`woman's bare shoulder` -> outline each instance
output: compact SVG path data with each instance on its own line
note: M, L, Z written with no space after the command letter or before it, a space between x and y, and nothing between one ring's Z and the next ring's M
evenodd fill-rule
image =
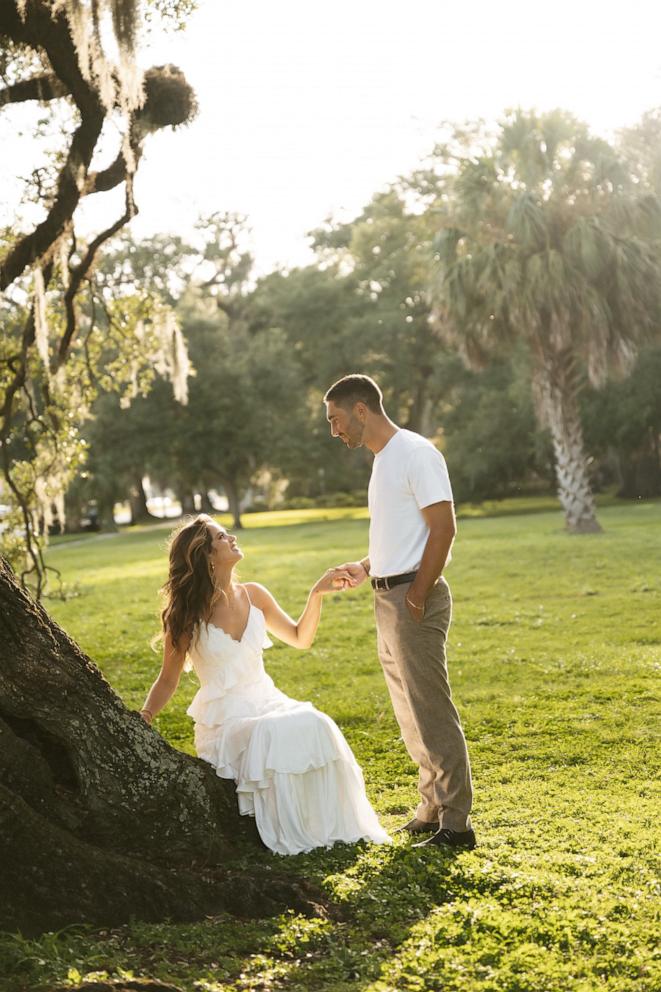
M273 596L266 587L259 583L255 582L246 582L242 584L247 593L252 604L262 609L271 602L273 601Z

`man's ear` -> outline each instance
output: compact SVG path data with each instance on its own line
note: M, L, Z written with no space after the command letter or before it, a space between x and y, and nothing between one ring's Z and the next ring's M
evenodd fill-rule
M354 413L363 424L367 417L368 412L368 408L366 404L359 400L354 407Z

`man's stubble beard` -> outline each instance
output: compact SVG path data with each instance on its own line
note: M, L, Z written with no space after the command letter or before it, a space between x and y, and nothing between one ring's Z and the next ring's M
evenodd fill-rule
M348 441L348 447L351 449L355 449L363 446L363 441L365 426L352 414L346 434Z

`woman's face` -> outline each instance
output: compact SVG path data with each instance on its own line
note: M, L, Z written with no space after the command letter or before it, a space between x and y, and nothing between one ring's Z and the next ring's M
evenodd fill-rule
M229 534L226 530L215 522L211 522L207 526L212 538L212 543L210 555L210 561L215 569L225 569L234 565L244 557L242 552L238 546L237 540L234 535Z

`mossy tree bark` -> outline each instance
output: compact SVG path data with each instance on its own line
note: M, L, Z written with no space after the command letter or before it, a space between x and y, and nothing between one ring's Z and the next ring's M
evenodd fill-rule
M19 585L5 561L0 557L0 845L2 849L0 929L36 932L82 921L111 925L133 918L187 920L226 910L254 916L290 905L305 910L315 902L305 886L261 870L259 878L231 866L233 861L257 850L260 844L253 822L238 815L233 783L218 778L208 764L174 750L135 713L128 710L89 658Z

